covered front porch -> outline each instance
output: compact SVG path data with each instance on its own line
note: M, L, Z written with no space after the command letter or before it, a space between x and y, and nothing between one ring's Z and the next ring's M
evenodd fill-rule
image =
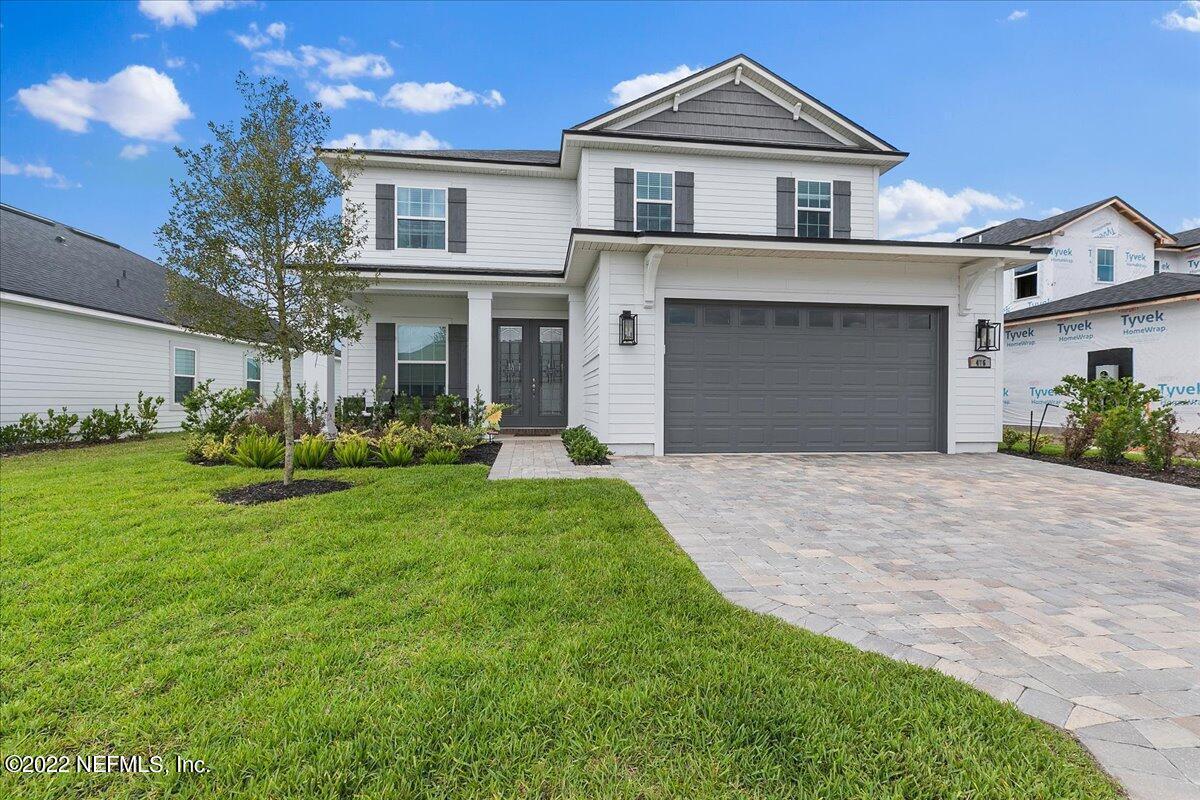
M508 404L504 419L505 430L556 430L582 423L583 411L582 348L574 345L573 336L582 336L584 321L582 292L562 285L481 285L477 283L381 283L355 299L368 315L362 338L343 350L341 383L348 395L364 394L368 404L400 394L421 398L427 405L441 393Z

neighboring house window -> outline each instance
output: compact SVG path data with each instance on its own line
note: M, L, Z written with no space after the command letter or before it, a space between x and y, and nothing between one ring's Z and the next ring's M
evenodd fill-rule
M636 175L636 229L643 231L671 231L673 215L673 173L643 172L638 171Z
M1015 299L1021 299L1038 296L1039 292L1039 264L1034 264L1014 270Z
M442 325L412 325L398 324L396 328L397 342L397 369L396 392L406 394L411 397L418 396L428 400L446 392L447 378L447 327Z
M1161 271L1161 260L1155 259L1153 263L1153 274L1159 274Z
M256 397L261 397L261 363L259 358L254 356L247 356L245 360L246 387L254 392Z
M831 182L797 180L796 184L797 204L797 237L829 238L831 222Z
M174 402L178 404L195 388L196 380L196 350L187 348L175 347L173 351L173 373L174 383L173 388Z
M1098 248L1096 254L1096 280L1099 282L1114 282L1115 249Z
M446 190L396 187L397 216L396 233L396 248L446 250Z

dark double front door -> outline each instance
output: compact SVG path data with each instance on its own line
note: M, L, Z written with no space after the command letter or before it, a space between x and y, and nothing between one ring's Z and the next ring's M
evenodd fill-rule
M529 320L495 319L494 324L493 371L494 375L493 398L512 407L503 414L504 427L565 427L567 419L567 325L565 320Z

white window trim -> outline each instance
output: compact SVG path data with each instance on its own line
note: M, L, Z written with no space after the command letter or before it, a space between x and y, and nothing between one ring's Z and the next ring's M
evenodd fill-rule
M448 252L449 242L448 216L449 204L449 187L443 186L424 186L409 183L409 184L393 184L393 209L395 226L393 239L395 251L411 250L433 252ZM402 188L406 189L439 190L445 192L444 213L442 217L428 217L400 215L398 211L398 190ZM444 227L443 248L408 248L399 246L399 227L398 222L401 220L428 220L441 221Z
M442 364L444 368L443 373L443 394L449 394L449 376L448 372L450 351L449 344L449 332L450 322L434 320L399 320L395 321L396 329L396 340L394 344L397 353L395 366L393 372L393 394L398 393L399 387L398 373L400 364ZM401 360L399 356L398 339L399 327L405 325L410 326L431 327L435 326L443 328L445 340L445 356L443 361L431 360Z
M198 384L199 380L198 375L199 371L198 352L196 348L183 346L172 343L170 356L171 360L171 383L170 390L171 402L173 406L181 406L180 402L175 395L175 379L178 377L190 377L193 381L193 391ZM177 360L176 355L179 350L185 350L193 353L193 373L190 375L182 374L177 371Z
M637 226L637 207L639 203L666 205L670 208L669 218L670 224L669 232L674 230L674 199L676 195L676 187L674 181L674 171L665 169L635 168L634 185L635 190L634 203L634 222L635 230L639 230ZM637 174L663 174L669 176L671 183L671 200L639 199L637 195Z
M829 188L830 206L826 208L799 205L799 195L798 184L794 190L795 207L793 217L793 234L799 237L799 223L798 216L801 211L813 211L829 214L829 238L833 238L833 230L832 217L833 205L832 180L795 177L795 182L804 181L808 183L818 183L827 184Z
M261 355L256 355L244 354L243 363L243 375L245 388L250 388L250 383L259 383L258 397L262 398L262 360ZM252 360L258 361L259 379L253 382L249 377L249 362Z
M1115 283L1116 273L1116 257L1117 247L1096 247L1093 259L1093 277L1095 283L1106 285L1110 285ZM1111 263L1113 277L1109 280L1102 280L1099 276L1099 270L1100 266L1099 259L1099 255L1101 251L1107 251L1112 253L1112 265Z
M1022 301L1040 298L1042 294L1042 278L1041 262L1038 262L1033 265L1034 269L1030 272L1019 275L1014 271L1012 275L1013 296L1014 302ZM1026 278L1031 275L1036 276L1036 290L1034 294L1021 297L1017 297L1017 278Z

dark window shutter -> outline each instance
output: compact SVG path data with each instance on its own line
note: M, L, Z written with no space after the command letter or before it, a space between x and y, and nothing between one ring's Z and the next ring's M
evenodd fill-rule
M777 211L776 236L796 237L796 222L797 216L795 179L791 177L777 177Z
M448 361L448 374L447 393L460 396L469 400L467 385L467 370L468 326L464 324L449 324L447 353Z
M376 204L375 211L375 234L377 250L393 250L395 245L395 223L396 219L395 188L392 184L376 184L375 191Z
M463 253L467 252L466 225L466 188L449 188L447 193L448 207L448 252Z
M674 172L674 230L681 232L694 232L694 172Z
M614 168L614 230L634 230L634 170L629 168Z
M384 401L390 400L394 392L397 372L396 349L396 332L394 323L376 323L376 388L380 385L381 378L384 382L384 388L380 395L380 399Z
M850 220L851 212L851 185L849 181L832 181L832 219L831 234L833 238L851 238L851 224Z

